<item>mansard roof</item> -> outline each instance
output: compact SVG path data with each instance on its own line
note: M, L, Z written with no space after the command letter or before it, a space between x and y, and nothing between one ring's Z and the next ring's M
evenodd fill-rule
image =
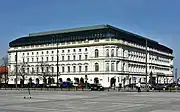
M174 52L173 51L173 50L165 46L160 44L156 41L152 40L136 34L123 30L110 25L95 25L97 26L92 26L75 28L60 30L44 32L34 33L30 33L29 36L19 38L9 43L9 46L12 47L24 46L31 45L47 44L63 42L80 41L98 39L113 38L117 39L121 39L127 41L132 42L145 46L146 40L148 41L148 46L152 48L158 49L158 50L170 53Z

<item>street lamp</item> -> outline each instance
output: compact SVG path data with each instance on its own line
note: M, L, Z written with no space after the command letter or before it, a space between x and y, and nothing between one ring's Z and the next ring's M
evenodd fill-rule
M58 60L59 62L58 50L58 42L57 45L57 88L58 86L58 81L59 69Z
M147 69L147 54L148 54L147 50L148 44L147 46L148 42L147 44L147 39L145 40L146 46L146 91L148 91L147 80L147 74L148 76Z

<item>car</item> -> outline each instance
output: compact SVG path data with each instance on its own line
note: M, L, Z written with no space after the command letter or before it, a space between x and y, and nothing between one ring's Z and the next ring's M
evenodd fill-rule
M166 86L163 84L158 84L150 86L151 90L153 88L155 90L164 90Z
M75 86L70 82L62 82L60 86L62 88L70 88Z
M104 87L100 84L90 84L89 86L91 91L103 91L104 89Z

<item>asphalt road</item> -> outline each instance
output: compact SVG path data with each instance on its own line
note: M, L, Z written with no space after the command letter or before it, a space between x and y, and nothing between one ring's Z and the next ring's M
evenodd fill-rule
M178 92L145 92L141 93L133 92L111 92L105 91L106 92L73 91L31 91L32 95L32 99L24 99L24 96L28 96L28 91L26 90L18 90L20 91L12 90L0 90L0 112L114 112L112 111L119 112L180 112L180 93Z

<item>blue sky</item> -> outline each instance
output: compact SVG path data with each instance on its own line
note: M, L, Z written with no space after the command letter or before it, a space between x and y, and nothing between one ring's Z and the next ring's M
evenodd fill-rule
M0 53L0 57L2 57L6 54L8 47L8 43L14 39L23 36L27 35L31 32L35 32L53 30L83 26L95 25L100 24L110 24L118 27L153 39L159 41L159 42L168 46L174 50L175 57L175 67L180 68L179 60L180 55L179 46L178 46L180 39L179 37L180 33L180 13L179 0L0 0L0 47L1 45Z

